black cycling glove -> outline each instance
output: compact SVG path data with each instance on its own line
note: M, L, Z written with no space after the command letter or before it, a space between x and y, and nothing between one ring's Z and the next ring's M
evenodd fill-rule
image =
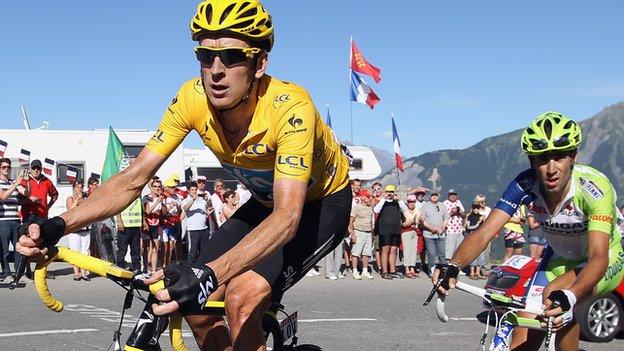
M439 277L438 275L438 280L443 288L447 290L450 288L449 284L449 280L452 278L457 279L460 269L460 267L454 264L437 264L434 268L440 271Z
M21 225L19 230L20 235L27 235L29 225L36 224L40 227L40 237L44 240L39 247L47 247L56 245L64 234L66 228L66 224L64 219L58 216L48 219L34 215L27 218L27 220Z
M200 314L208 298L218 287L217 279L212 269L202 264L188 264L184 264L167 266L164 270L164 277L167 288L172 299L176 301L180 306L180 311L183 315Z

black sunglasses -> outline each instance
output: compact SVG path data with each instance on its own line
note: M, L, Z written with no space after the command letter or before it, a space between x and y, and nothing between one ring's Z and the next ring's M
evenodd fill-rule
M567 135L564 135L552 141L552 145L554 146L555 150L561 149L569 147L570 143L571 143ZM542 139L537 140L531 140L531 143L534 150L538 151L542 150L546 150L549 146L548 140Z
M198 61L210 68L213 63L215 58L218 56L221 62L228 68L241 63L245 62L261 51L259 48L247 48L237 47L217 48L202 46L198 46L194 49Z

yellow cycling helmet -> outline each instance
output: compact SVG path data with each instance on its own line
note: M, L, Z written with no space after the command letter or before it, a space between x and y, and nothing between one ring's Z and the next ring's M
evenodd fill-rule
M551 151L568 151L577 149L582 140L581 128L578 123L558 112L552 111L548 111L537 117L523 132L521 138L521 145L523 150L530 155L536 155Z
M258 0L207 0L200 3L197 7L197 11L190 23L190 28L193 40L198 41L201 35L209 33L228 33L250 41L265 51L270 51L273 45L274 30L270 14L266 11Z

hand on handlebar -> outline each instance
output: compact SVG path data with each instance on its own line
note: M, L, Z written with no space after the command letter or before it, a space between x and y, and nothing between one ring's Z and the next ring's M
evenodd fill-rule
M448 295L449 290L454 289L457 281L457 277L459 273L459 267L453 264L437 264L433 272L432 277L432 283L437 287L437 291L440 296L444 296Z
M183 315L196 314L201 312L208 298L218 287L216 277L212 269L207 266L200 264L181 264L177 265L171 265L162 270L157 271L151 278L144 283L150 285L164 279L166 288L155 293L156 298L165 304L155 305L152 306L155 315L163 315L173 313L179 310Z
M573 318L573 312L576 301L576 296L570 290L557 290L550 293L548 297L544 297L544 301L543 305L544 313L540 316L541 320L541 326L546 328L549 317L555 317L553 321L552 328L554 333L571 322Z
M48 246L54 246L60 239L63 235L65 230L65 221L60 217L54 217L50 219L46 219L42 217L30 216L19 229L20 233L20 237L16 247L17 251L24 256L30 257L32 261L40 261L48 258Z

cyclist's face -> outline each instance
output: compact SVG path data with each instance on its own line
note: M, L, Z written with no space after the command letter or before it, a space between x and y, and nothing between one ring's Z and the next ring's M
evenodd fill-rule
M200 62L202 77L206 94L212 106L218 109L227 109L232 107L238 103L244 96L247 91L252 80L263 76L266 62L266 55L262 53L258 53L261 57L257 69L253 70L255 57L241 63L232 65L228 67L222 62L220 57L215 57L211 67ZM239 39L224 37L207 37L198 42L202 46L217 48L238 47L246 48L251 46L247 43Z
M549 152L539 155L534 155L529 157L532 166L535 170L541 185L541 189L547 193L554 194L559 194L567 191L566 187L568 184L571 176L572 166L576 159L576 152Z

